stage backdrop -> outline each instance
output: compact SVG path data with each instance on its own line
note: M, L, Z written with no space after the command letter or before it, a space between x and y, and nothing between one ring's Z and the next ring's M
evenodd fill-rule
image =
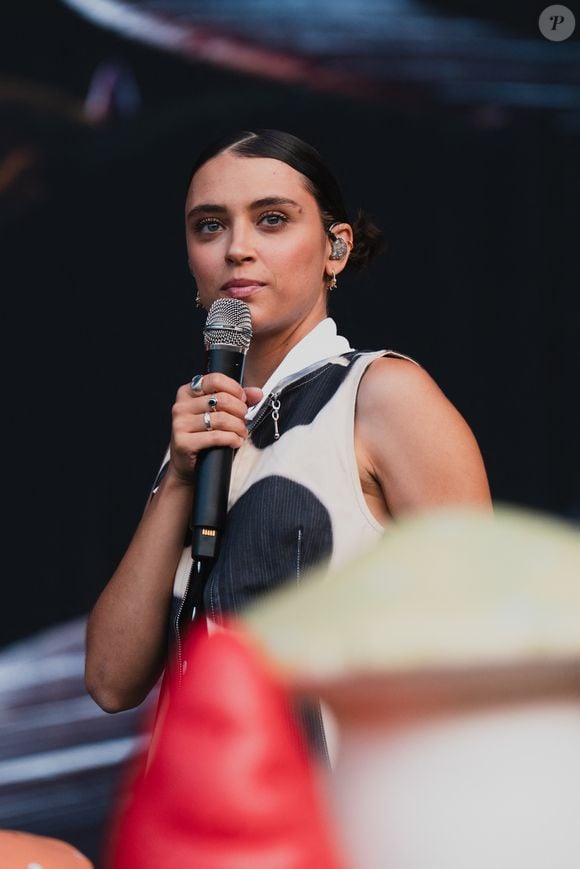
M362 278L344 276L332 298L331 314L356 348L394 348L419 360L468 420L480 443L495 499L579 520L580 514L578 296L577 243L580 195L580 52L577 33L561 43L546 39L537 27L542 5L481 4L469 13L442 2L271 3L22 1L2 9L0 95L0 217L4 327L4 574L0 642L4 646L68 623L73 638L75 691L80 691L83 620L128 544L168 441L171 406L177 387L202 367L203 312L196 311L183 238L183 202L190 164L200 145L229 128L275 127L289 130L317 145L341 181L352 216L363 207L386 232L387 251ZM133 734L133 718L114 737ZM61 648L50 632L49 648Z

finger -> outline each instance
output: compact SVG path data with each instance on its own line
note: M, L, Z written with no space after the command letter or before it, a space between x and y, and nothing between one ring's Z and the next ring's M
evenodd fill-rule
M226 412L243 419L247 412L248 406L245 402L230 394L225 392L220 392L211 394L195 404L198 414L210 409L212 413L220 411ZM213 411L210 403L210 399L215 399L217 402Z
M258 403L262 399L263 395L263 390L257 387L245 387L246 398L247 400L247 404L249 407L253 406Z
M247 427L243 419L224 412L218 411L214 412L204 411L204 413L200 414L195 417L195 431L214 431L218 430L231 431L235 432L245 439L248 433ZM211 428L208 429L205 423L205 412L209 413L207 418Z
M235 449L239 448L245 442L246 438L233 431L223 430L204 431L201 433L181 433L175 434L172 440L172 451L175 455L178 462L178 456L184 457L186 460L193 461L199 453L211 447L218 446L229 446Z
M253 406L260 402L263 396L263 391L257 387L246 387L241 393L246 395L246 400L239 396L239 389L235 394L230 391L207 392L200 396L194 396L188 383L179 388L176 398L176 404L179 405L182 401L186 403L187 407L197 413L201 413L207 404L208 398L213 396L218 398L218 405L223 409L240 416L244 416L248 408Z
M232 378L220 372L214 372L203 375L202 384L201 382L202 394L207 395L222 391L233 395L241 400L244 400L244 391L241 385ZM178 393L183 391L187 392L191 395L198 396L198 392L193 393L190 382L181 387Z
M185 434L196 434L218 430L231 431L246 439L248 431L243 414L238 416L222 411L209 412L208 407L204 407L196 413L180 411L174 414L172 429L174 436ZM205 425L205 416L206 412L208 416L209 428ZM206 449L207 444L201 448Z
M172 448L176 456L183 458L193 458L197 455L201 454L208 449L218 444L222 445L226 444L235 446L236 448L243 444L245 440L241 435L233 431L223 430L220 429L208 431L207 432L204 427L203 431L175 433L172 439Z
M207 411L214 413L218 411L226 412L243 420L248 410L247 404L228 393L223 392L219 392L198 398L186 395L175 402L173 415L175 421L181 417L187 418L193 415L197 415L202 414ZM217 404L214 411L208 400L216 398Z

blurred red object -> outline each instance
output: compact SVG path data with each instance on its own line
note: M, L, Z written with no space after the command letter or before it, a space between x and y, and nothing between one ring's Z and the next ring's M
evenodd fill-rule
M166 712L159 720L147 768L132 774L119 805L108 864L111 868L174 869L186 866L216 869L338 869L343 866L327 814L318 774L293 716L289 695L270 666L248 640L232 626L209 635L192 631L186 647L187 670L180 688L173 684Z

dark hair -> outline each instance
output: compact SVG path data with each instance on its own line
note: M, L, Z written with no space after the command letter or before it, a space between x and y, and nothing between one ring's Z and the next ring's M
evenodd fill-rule
M334 222L351 223L355 242L346 267L362 268L375 255L381 252L384 246L382 231L360 210L354 223L349 219L340 188L334 176L323 162L319 153L314 147L288 132L268 129L259 129L254 131L237 131L228 133L210 144L201 152L194 164L189 177L188 188L195 173L209 160L226 151L247 157L262 157L280 160L304 176L308 189L317 201L324 227L328 231Z

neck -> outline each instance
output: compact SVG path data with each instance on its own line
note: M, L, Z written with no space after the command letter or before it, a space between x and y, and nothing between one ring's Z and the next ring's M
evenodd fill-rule
M326 312L313 321L309 318L284 330L266 334L262 333L254 335L246 359L243 382L245 386L259 386L261 389L268 379L292 348L320 322L327 317Z

